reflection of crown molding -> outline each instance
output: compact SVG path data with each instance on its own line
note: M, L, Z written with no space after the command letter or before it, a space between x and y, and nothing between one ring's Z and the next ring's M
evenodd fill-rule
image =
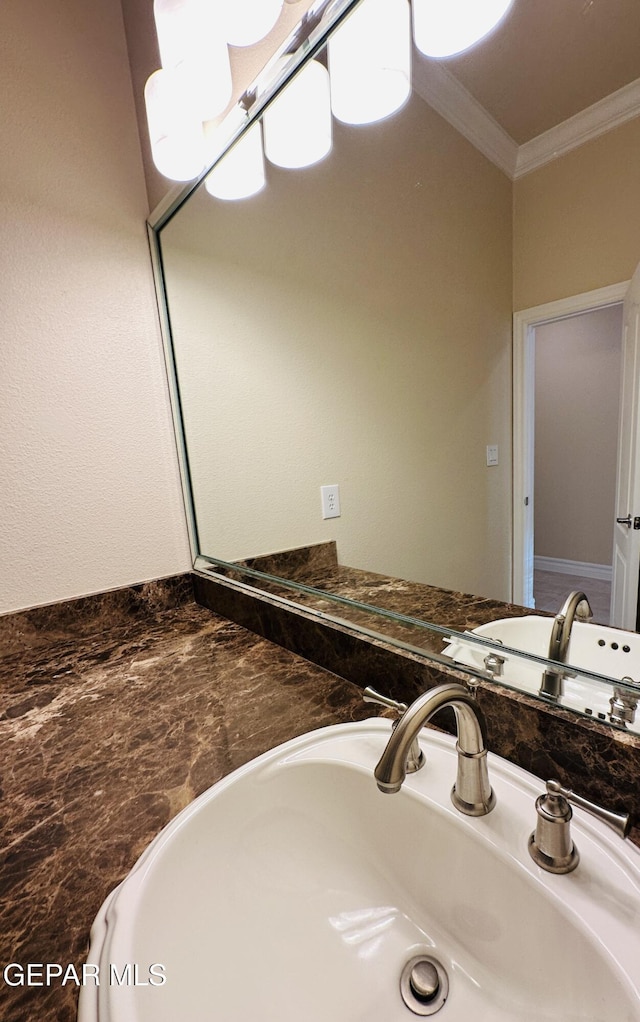
M519 147L516 143L444 66L434 61L422 59L414 62L413 83L416 92L493 163L511 178L519 178L635 117L640 116L640 79L634 81L558 125Z
M515 177L520 177L534 170L635 117L640 116L640 79L637 79L565 121L519 147L516 164Z
M434 61L421 59L414 61L413 76L413 85L416 92L471 143L507 175L513 179L518 152L518 145L444 66Z

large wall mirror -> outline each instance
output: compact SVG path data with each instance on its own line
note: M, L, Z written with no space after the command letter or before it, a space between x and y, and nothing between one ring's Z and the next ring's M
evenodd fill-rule
M443 82L463 82L499 99L501 89L479 47L475 54L446 61L447 68L413 53L413 92L399 112L374 124L351 126L334 119L331 153L316 165L294 170L266 163L266 186L247 200L214 199L202 180L155 229L176 386L176 408L184 441L185 471L193 513L194 553L215 572L231 564L245 565L245 583L262 585L261 570L298 586L289 597L313 604L313 592L397 612L398 584L466 594L499 606L512 600L512 453L513 177L504 167L510 156L487 157L494 143L472 141L439 112ZM462 642L469 644L482 671L495 637L463 638L441 618L424 641L413 619L428 615L409 602L402 641L458 657ZM604 686L607 704L619 672L603 660L579 665L589 684ZM490 53L501 53L515 29L509 22L490 43ZM537 132L545 130L544 114L533 107L521 115ZM324 46L306 43L307 56L326 63ZM506 646L531 649L515 633ZM546 649L532 659L539 675Z

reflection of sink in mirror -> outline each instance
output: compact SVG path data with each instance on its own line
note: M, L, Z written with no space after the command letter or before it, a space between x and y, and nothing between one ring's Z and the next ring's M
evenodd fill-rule
M535 799L545 790L542 781L490 753L489 772L498 803L483 817L462 816L449 797L456 774L455 740L449 735L423 730L420 740L427 762L395 795L380 794L372 773L390 735L389 720L331 726L286 743L239 769L198 798L160 833L122 884L105 903L94 923L89 961L106 977L111 966L137 962L141 985L89 984L81 989L79 1022L200 1022L204 1020L284 1022L408 1022L417 1015L405 1005L400 985L406 965L419 956L435 961L440 970L422 973L423 982L440 987L442 1022L571 1022L640 1022L640 850L579 809L571 822L581 862L570 876L551 875L535 864L526 847L536 822ZM165 985L152 985L150 975L167 977Z
M570 667L604 675L609 678L632 680L640 685L640 635L601 625L577 621L573 623L566 662ZM472 633L486 639L496 640L507 647L541 657L548 657L553 618L531 615L525 617L500 619L475 628ZM611 721L612 711L610 701L615 693L614 685L592 679L564 675L561 705L603 720ZM505 660L499 682L525 692L537 695L541 684L543 666L505 652ZM446 647L445 653L460 663L483 667L489 650L479 645L473 645L457 639ZM612 721L640 733L640 721L632 721L633 712L629 710L624 724L617 718ZM622 691L625 700L632 700L633 689ZM635 699L640 696L640 688Z

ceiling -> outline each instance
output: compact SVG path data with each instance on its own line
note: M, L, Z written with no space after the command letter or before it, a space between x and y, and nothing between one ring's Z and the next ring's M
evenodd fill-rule
M514 6L497 30L480 45L460 56L441 62L520 146L640 77L640 0L515 0Z
M513 7L496 31L480 44L461 56L436 62L445 66L518 145L525 143L640 77L640 0L515 0ZM287 0L277 29L259 45L232 53L238 80L250 81L269 58L276 37L283 38L311 5L311 0Z
M415 76L428 71L451 75L498 124L515 150L632 82L638 83L626 100L626 117L640 114L640 0L515 0L513 8L490 37L463 55L443 61L430 61L416 53ZM146 140L146 122L142 97L145 79L159 64L153 21L151 0L122 0L151 208L167 193L167 181L154 169ZM257 46L231 50L235 103L308 10L315 0L285 0L281 17L271 33ZM509 153L496 161L511 174L515 156ZM553 138L552 146L557 155L561 148ZM465 134L465 129L455 119L451 121ZM433 99L417 86L424 98ZM601 120L608 126L606 110ZM439 111L448 117L448 111L441 107Z

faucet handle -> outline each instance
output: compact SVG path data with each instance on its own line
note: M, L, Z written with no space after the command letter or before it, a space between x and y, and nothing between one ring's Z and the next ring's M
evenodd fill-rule
M547 780L546 785L546 793L539 796L536 802L537 822L535 832L529 836L529 852L536 863L548 872L562 874L567 873L575 869L579 861L579 853L571 838L570 829L572 814L571 804L581 808L609 826L622 838L626 838L631 825L630 814L618 814L605 809L577 795L572 791L561 786L557 780Z
M392 728L396 727L400 718L408 708L407 704L392 699L380 693L372 687L368 685L363 692L363 701L373 703L398 712L398 718L392 723ZM415 772L421 768L425 762L425 757L419 745L417 737L411 744L407 757L406 766L406 772L411 773Z
M383 695L371 686L367 686L363 691L363 701L373 703L397 711L400 716L407 710L407 703L400 702Z
M546 784L548 794L560 795L573 805L582 809L609 826L623 839L627 837L631 826L631 818L629 813L619 814L606 809L576 794L572 790L562 787L558 781L549 780Z

